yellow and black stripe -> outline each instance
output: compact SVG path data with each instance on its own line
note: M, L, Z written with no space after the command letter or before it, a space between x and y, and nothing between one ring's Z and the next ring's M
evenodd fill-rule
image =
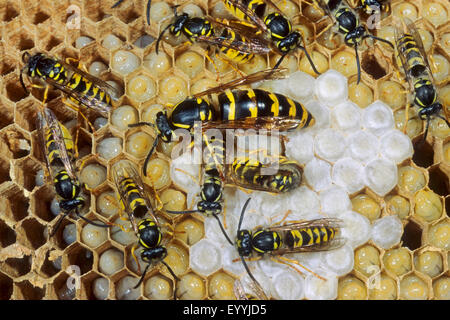
M262 254L270 252L275 251L281 248L282 244L282 240L281 236L278 232L266 230L262 229L264 230L259 230L252 234L252 241L253 249L258 253Z
M159 227L156 222L151 219L147 218L142 220L138 223L138 233L139 243L143 248L147 249L151 249L159 246L162 240L162 234L159 229Z
M262 0L241 0L242 4L251 11L255 12L255 13L259 18L263 18L264 16L265 11L266 7L266 3ZM230 1L228 0L224 0L224 3L227 9L235 15L237 19L250 21L250 19L247 14L243 12L238 8Z
M54 166L60 164L61 160L61 157L59 149L55 141L52 133L50 129L48 129L45 134L46 147L47 153L47 157L50 165ZM72 159L74 155L74 145L72 137L70 133L67 128L63 124L59 124L61 130L62 136L61 138L64 140L66 150L69 158Z
M225 27L221 35L221 39L222 38L229 43L229 46L219 45L219 50L230 60L236 63L241 64L245 63L253 59L254 55L253 53L243 52L238 50L239 46L243 43L247 43L246 39L232 30Z
M406 72L410 73L412 76L417 76L421 73L426 69L426 63L413 36L409 34L406 34L399 38L397 42L398 53L405 57L406 64L405 69L406 67Z
M283 95L258 89L251 89L247 90L227 90L219 95L218 98L221 111L222 121L228 121L248 118L267 117L285 117L302 120L299 127L308 127L314 123L312 114L307 111L306 108L299 103Z
M305 246L322 245L326 244L332 241L335 237L337 229L333 227L327 226L320 227L308 227L295 230L289 230L285 236L285 244L291 249L305 247Z
M105 91L97 86L91 81L80 74L74 73L71 77L67 85L67 87L76 92L81 96L85 96L88 101L98 101L107 105L111 105L111 98L109 94ZM71 97L70 100L77 104L81 103L78 99Z
M124 178L120 183L120 187L124 192L127 196L126 200L132 212L130 213L135 217L142 217L146 214L148 210L145 199L141 197L141 195L137 186L132 178ZM121 202L123 208L125 208L124 204Z

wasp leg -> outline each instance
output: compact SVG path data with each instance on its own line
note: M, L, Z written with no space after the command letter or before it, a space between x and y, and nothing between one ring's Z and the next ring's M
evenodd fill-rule
M243 77L247 76L240 70L234 66L231 62L226 59L222 58L219 54L215 54L216 58L220 59L220 60L228 65L236 72L242 77Z
M84 118L86 122L87 122L93 133L97 132L96 131L93 125L90 121L84 114L80 109L79 107L73 106L75 105L66 98L62 98L62 102L70 108L75 111Z
M121 4L124 0L119 0L110 8L115 8Z
M62 215L61 216L56 223L55 226L52 231L50 235L49 236L50 238L53 237L60 226L65 217L71 212L69 211L67 212L66 212Z
M78 59L68 57L67 59L66 57L66 63L69 64L72 62L77 62L78 64L77 68L78 68L86 72L86 73L90 73L89 72L85 65L81 63Z
M280 221L273 224L271 225L274 226L281 225L287 218L292 212L292 210L287 210L283 217ZM280 215L276 215L270 218L270 222L271 222L279 216Z
M255 257L245 258L245 260L250 262L254 261L258 261L258 260L262 259L263 256L257 256ZM242 260L239 258L237 258L235 259L232 260L233 263Z
M284 257L280 256L277 256L275 259L275 256L272 256L271 259L276 262L287 265L296 271L300 274L302 275L304 274L293 266L288 263L292 263L298 265L304 269L308 271L315 276L320 279L324 281L328 281L326 279L320 276L311 270L307 268L303 265L298 262L298 261Z
M138 244L134 244L131 250L131 253L137 265L138 271L138 273L141 273L141 269L140 264L137 257L135 253L135 251L138 247Z
M402 130L404 134L406 134L407 128L407 124L409 120L409 111L410 105L408 102L405 109L405 121L403 126L403 130Z
M216 81L219 81L220 77L220 73L217 66L210 56L209 55L208 53L205 53L205 56L207 59L213 66L215 70L216 74Z

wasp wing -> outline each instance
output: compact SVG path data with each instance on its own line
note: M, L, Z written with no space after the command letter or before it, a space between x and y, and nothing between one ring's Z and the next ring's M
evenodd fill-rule
M302 120L293 118L283 117L276 117L263 116L259 117L247 118L242 119L221 121L207 121L201 124L204 131L205 130L213 128L220 129L253 129L257 130L264 129L271 131L273 130L277 130L281 132L293 130L303 125Z
M335 238L331 241L330 241L323 243L307 245L300 247L289 249L291 248L282 248L278 250L274 251L269 254L274 255L281 255L293 253L315 252L326 251L337 249L343 246L346 242L345 238L341 238L337 237L339 238Z
M263 20L258 16L256 12L250 9L240 0L228 0L232 5L233 6L241 11L244 15L248 17L249 21L251 21L255 26L257 28L262 32L267 33L268 29Z
M237 300L254 300L252 295L250 294L246 294L243 286L240 280L236 280L233 287L235 296ZM259 283L254 281L252 280L249 284L250 289L255 295L258 300L269 300L263 289Z
M340 219L332 218L321 218L323 219L307 220L301 222L289 223L278 226L272 226L265 229L276 232L285 231L295 230L303 228L320 227L332 227L338 229L342 228L344 222Z
M235 39L231 39L221 36L197 36L197 41L206 43L215 46L220 47L224 47L244 53L251 54L266 54L271 52L270 44L263 39L259 38L243 38L245 41Z
M53 177L53 176L48 157L49 151L45 142L46 140L46 135L47 129L45 128L48 128L46 119L44 113L40 110L37 114L37 122L38 140L39 148L45 161L46 167L49 174Z

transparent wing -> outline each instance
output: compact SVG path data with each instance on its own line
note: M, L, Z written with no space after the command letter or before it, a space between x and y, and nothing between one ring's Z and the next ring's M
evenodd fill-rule
M268 54L271 50L269 43L260 38L245 38L246 41L243 41L235 39L231 39L220 36L200 36L196 37L197 41L202 42L213 45L213 46L224 47L244 53L263 54Z
M293 130L297 128L302 125L302 120L293 118L281 117L274 117L260 116L262 117L239 119L235 120L221 121L207 121L201 124L204 131L211 128L224 129L253 129L257 130L262 129L271 130L288 131Z
M323 219L307 220L300 222L282 225L278 226L273 226L266 229L268 230L277 232L282 231L288 231L293 230L310 227L332 227L338 229L342 228L343 224L343 221L339 219L331 218L321 218Z
M38 140L39 148L41 151L46 164L47 170L48 171L50 175L52 175L52 171L50 167L50 163L48 157L48 150L45 141L46 133L47 129L45 128L48 128L45 116L42 111L39 111L37 115L37 122Z
M241 2L241 0L229 0L230 3L235 7L241 11L245 15L249 18L249 19L255 26L257 28L261 31L265 33L268 32L268 29L264 22L253 10L249 9L246 5Z

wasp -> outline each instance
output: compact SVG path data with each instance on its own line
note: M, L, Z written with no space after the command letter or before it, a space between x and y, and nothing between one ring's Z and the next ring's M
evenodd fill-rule
M176 141L177 137L175 130L184 129L193 132L195 122L201 122L204 130L211 128L224 129L261 129L285 131L311 126L315 123L314 116L301 104L283 95L259 89L249 89L245 90L233 89L238 86L252 83L265 79L275 79L280 77L284 69L267 69L229 82L213 88L209 89L187 98L174 107L170 116L165 112L159 112L156 116L155 124L144 122L128 125L132 127L147 125L156 129L157 137L144 163L144 175L149 161L160 138L163 142ZM203 97L218 93L218 103L219 115L208 99Z
M419 107L418 115L421 120L427 121L425 132L422 143L426 140L430 122L432 115L446 121L446 125L450 127L446 110L438 100L438 96L433 76L421 38L413 22L406 17L402 22L397 22L395 30L397 60L399 65L401 64L405 76L414 95L414 104ZM406 129L408 118L408 111L411 104L407 104L405 115L404 133ZM442 109L444 111L445 117L439 114Z
M22 59L25 65L20 74L20 82L25 91L29 92L24 82L23 76L24 72L31 79L39 80L43 84L32 84L32 87L43 89L45 88L44 97L44 102L47 100L49 87L52 86L62 91L69 98L70 102L63 100L67 105L76 111L80 111L79 106L94 110L107 117L112 107L111 100L120 97L121 93L115 88L109 84L69 64L70 61L75 59L68 58L65 63L54 57L49 56L43 53L37 53L31 56L27 51L22 55Z
M283 257L284 254L292 253L313 252L332 250L340 247L344 244L344 240L337 235L342 225L342 221L338 219L326 218L307 221L302 221L270 226L266 228L258 227L253 230L241 229L244 216L247 207L251 199L249 198L244 205L240 216L236 239L236 246L241 260L249 276L257 288L259 292L264 290L252 274L247 264L245 259L259 260L265 255L269 255L273 261L287 265L300 273L292 264L297 264L314 275L323 280L324 279L312 271L301 265L298 261ZM258 256L254 259L250 258L256 254Z
M361 77L361 70L360 61L358 53L358 47L366 38L370 38L376 40L386 43L394 49L394 45L389 41L370 34L366 27L362 26L359 21L358 15L353 11L345 0L329 0L328 2L325 0L314 0L331 19L332 19L333 23L338 25L338 31L345 36L344 38L345 44L351 47L354 47L357 66L357 84L359 84Z
M171 268L164 260L167 255L167 249L162 245L163 235L157 218L144 186L143 182L136 169L130 162L126 161L117 164L113 168L113 179L119 196L121 207L127 214L133 230L138 238L138 243L132 248L131 253L137 262L135 251L139 244L143 248L140 253L142 259L147 265L139 281L134 288L137 288L142 283L147 272L150 266L160 262L166 267L175 280L179 280Z
M300 32L294 31L289 20L271 0L224 0L224 3L231 13L235 15L238 19L245 20L245 23L237 22L232 22L233 26L246 34L263 35L262 39L267 38L271 40L274 48L281 56L273 68L277 69L287 54L298 48L304 52L313 70L316 74L320 75L315 66L307 50L301 43L305 41ZM275 10L265 15L267 4L268 4Z
M101 227L109 227L109 224L102 224L96 223L81 215L80 211L85 204L86 200L81 194L82 185L76 175L72 163L74 160L74 152L75 148L72 137L68 129L58 121L53 112L49 109L45 107L38 112L37 126L39 143L45 160L48 173L52 177L53 183L56 193L60 199L59 206L63 214L59 219L50 235L50 238L55 234L64 218L74 211L78 217L93 225Z

